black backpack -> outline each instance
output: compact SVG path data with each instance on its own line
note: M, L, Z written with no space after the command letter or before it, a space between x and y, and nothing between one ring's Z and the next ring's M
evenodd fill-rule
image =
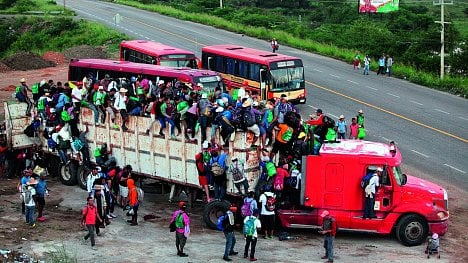
M249 110L251 109L244 108L246 109L242 109L240 115L241 115L240 124L240 128L245 131L249 127L253 126L256 122L256 120L254 114Z

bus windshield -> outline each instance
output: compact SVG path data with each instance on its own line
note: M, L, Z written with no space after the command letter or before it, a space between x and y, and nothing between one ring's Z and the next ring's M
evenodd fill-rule
M305 87L304 78L304 67L294 67L292 68L284 68L271 70L271 75L273 86L270 90L276 92L285 91L289 91L302 89Z
M197 61L194 59L181 59L175 60L173 59L169 60L165 60L161 59L160 61L160 65L162 66L175 67L187 67L196 69L198 68Z

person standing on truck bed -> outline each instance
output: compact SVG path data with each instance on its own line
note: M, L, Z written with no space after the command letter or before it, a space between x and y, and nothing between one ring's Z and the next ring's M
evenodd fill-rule
M208 97L206 93L202 93L201 98L198 102L197 105L197 114L199 118L200 123L201 135L201 140L204 141L207 139L206 129L208 124L209 119L211 116L211 103L208 99Z
M126 95L126 94L128 90L124 88L120 88L119 93L114 103L114 107L120 112L122 119L122 130L125 131L129 129L126 126L126 122L128 118L127 107L128 98Z
M375 197L376 189L379 185L379 178L381 175L383 170L382 167L378 167L375 172L369 180L368 184L365 188L365 205L363 219L370 218L368 219L377 218L374 211Z
M31 90L26 83L26 79L25 78L21 78L20 81L20 87L19 85L16 89L16 98L21 102L25 102L27 103L27 107L25 115L27 116L31 116L31 109L33 105L33 104L27 93L28 91L32 91Z
M322 231L321 229L320 233L324 235L324 247L326 251L326 255L320 258L324 259L329 259L325 262L327 263L331 263L333 262L334 254L334 240L336 233L337 228L336 221L333 217L331 217L328 211L324 210L320 215L323 219Z

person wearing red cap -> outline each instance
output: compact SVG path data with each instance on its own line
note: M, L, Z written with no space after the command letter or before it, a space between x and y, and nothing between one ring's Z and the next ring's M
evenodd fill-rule
M171 225L174 221L175 223L176 229L175 234L176 232L176 241L177 255L181 257L188 257L188 254L187 254L183 252L186 242L188 235L189 237L190 231L190 221L189 217L186 212L187 206L185 202L181 201L180 203L179 201L179 209L174 212L171 221Z
M336 226L336 220L332 217L330 215L329 211L325 210L320 215L323 220L322 230L318 232L323 235L324 235L324 247L326 252L325 256L322 257L322 259L328 259L325 263L329 263L333 262L333 258L334 250L333 252L334 244L334 238L336 234L337 227Z

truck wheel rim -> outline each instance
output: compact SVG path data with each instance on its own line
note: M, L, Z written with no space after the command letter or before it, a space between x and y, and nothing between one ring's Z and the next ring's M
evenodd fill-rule
M67 180L70 180L72 176L71 174L69 165L63 165L61 169L62 177Z
M423 226L418 222L412 222L408 224L405 230L405 234L408 239L412 241L419 239L423 230Z

